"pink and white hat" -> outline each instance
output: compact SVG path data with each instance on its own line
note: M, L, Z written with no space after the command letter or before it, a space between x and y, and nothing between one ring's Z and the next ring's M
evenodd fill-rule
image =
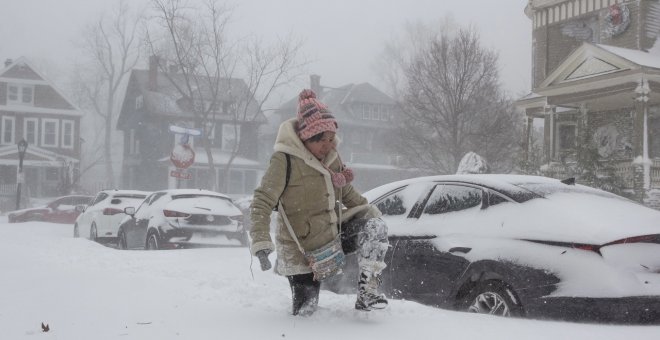
M319 101L316 97L315 92L309 89L304 89L299 95L299 99L297 117L298 117L297 132L300 139L304 141L320 133L328 131L336 132L338 126L335 118L330 113L327 106Z

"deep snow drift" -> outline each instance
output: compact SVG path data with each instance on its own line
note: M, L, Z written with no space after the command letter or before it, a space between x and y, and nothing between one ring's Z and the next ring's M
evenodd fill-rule
M511 319L440 310L405 301L391 301L388 310L377 312L358 312L353 309L355 295L338 295L325 291L321 292L320 311L308 318L290 316L290 292L285 279L269 272L261 272L257 261L252 263L247 248L228 248L161 251L121 251L85 240L72 238L72 226L37 222L8 224L5 216L0 216L0 239L5 240L0 252L0 339L40 338L47 339L253 339L409 339L413 338L476 339L659 339L659 326L617 326ZM50 332L41 333L41 321L50 325Z

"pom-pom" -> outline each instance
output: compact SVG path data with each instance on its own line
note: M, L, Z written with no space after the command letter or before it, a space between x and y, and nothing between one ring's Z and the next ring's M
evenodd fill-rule
M343 174L344 173L334 173L331 175L331 179L334 186L338 188L344 187L347 183L346 184L346 179Z
M304 89L299 95L299 101L302 101L306 99L312 98L316 98L316 95L314 91L310 89Z
M346 180L346 182L347 184L353 181L354 177L354 175L352 169L348 168L345 168L342 172Z
M336 173L333 172L331 175L331 179L333 184L336 188L341 188L345 186L351 182L354 178L354 176L353 171L349 168L345 168L342 172Z

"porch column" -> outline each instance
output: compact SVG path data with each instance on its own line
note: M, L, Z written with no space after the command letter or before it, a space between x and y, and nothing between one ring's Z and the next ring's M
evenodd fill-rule
M545 163L548 164L553 160L555 149L554 143L555 144L554 113L554 106L546 105L544 108L544 145Z
M579 108L579 114L577 119L577 123L576 130L577 128L576 144L581 145L587 147L590 142L589 137L590 135L587 130L589 125L588 124L588 115L589 109L586 103L582 103ZM577 147L576 154L576 159L580 160L584 159L585 155L577 153L583 148Z
M650 89L648 82L645 78L641 78L635 90L635 102L633 116L633 167L634 171L633 180L634 199L642 203L646 195L646 190L650 189L650 169L651 163L648 152L648 135L647 126L648 104Z
M529 161L529 157L530 151L529 149L531 145L530 141L531 137L531 133L533 124L533 117L527 115L525 121L526 124L525 129L526 129L525 134L525 138L523 142L524 158L523 158L527 164Z

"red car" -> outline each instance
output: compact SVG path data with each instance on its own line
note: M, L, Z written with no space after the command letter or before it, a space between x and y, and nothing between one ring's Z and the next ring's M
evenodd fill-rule
M45 206L18 210L8 213L8 222L13 223L31 221L39 221L56 223L73 224L78 216L81 212L76 209L76 206L89 204L93 197L80 195L67 196L59 197L50 202Z

